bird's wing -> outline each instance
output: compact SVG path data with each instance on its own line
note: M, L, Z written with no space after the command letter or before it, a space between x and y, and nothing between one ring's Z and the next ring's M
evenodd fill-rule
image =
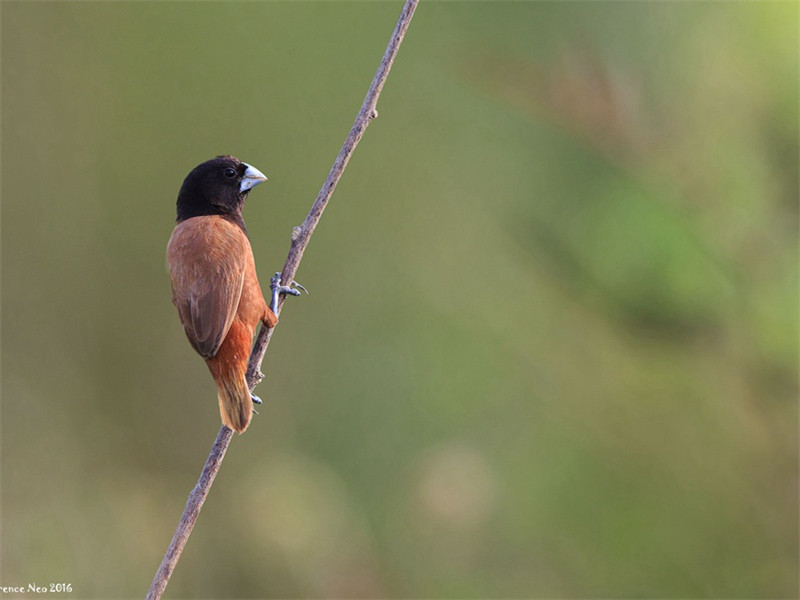
M213 220L210 225L190 223L199 219L190 219L180 231L182 224L177 227L170 241L167 255L173 291L173 301L177 308L188 339L197 352L207 358L216 355L232 324L242 293L247 254L242 235L228 229L225 223L219 225Z

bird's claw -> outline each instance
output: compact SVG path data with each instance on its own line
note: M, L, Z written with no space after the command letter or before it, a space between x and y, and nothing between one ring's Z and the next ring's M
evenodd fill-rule
M270 280L270 286L274 293L277 289L278 294L288 294L294 296L299 296L301 292L309 293L307 289L302 285L295 281L292 281L290 285L286 286L282 285L281 272L276 272Z
M278 299L281 294L295 296L301 296L301 291L304 292L309 293L305 287L293 280L290 285L286 286L282 285L281 276L280 272L276 272L274 276L270 280L270 287L272 291L272 299L270 307L274 313L277 309Z
M251 392L250 394L253 405L253 413L257 415L260 413L255 409L256 404L257 405L261 405L263 404L262 400Z
M295 295L300 295L300 291L304 292L307 294L309 294L308 290L302 285L295 281L292 281L290 288L298 288L293 291L299 292L296 294L292 294Z

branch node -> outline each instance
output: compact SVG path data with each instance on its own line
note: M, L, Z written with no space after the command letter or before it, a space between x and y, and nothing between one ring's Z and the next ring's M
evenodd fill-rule
M378 117L378 112L374 107L370 112L369 117L370 122Z
M291 240L292 242L296 242L300 237L302 233L302 227L300 226L296 226L292 228Z

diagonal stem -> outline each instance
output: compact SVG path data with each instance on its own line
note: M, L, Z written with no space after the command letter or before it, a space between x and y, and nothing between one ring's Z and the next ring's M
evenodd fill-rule
M377 101L419 0L407 0L403 8L379 66L353 125L340 151L307 216L301 226L295 228L289 253L281 274L282 281L288 283L293 280L311 236L349 161L370 122L377 117ZM260 366L270 340L273 330L262 328L257 337L251 356L247 374L247 380L252 389L263 377L260 372ZM278 313L285 298L281 297L278 304Z
M406 0L387 47L354 123L318 195L302 225L294 229L290 249L282 271L282 281L289 282L293 280L311 236L346 167L348 162L368 125L377 115L376 107L379 96L414 13L419 0ZM210 452L197 483L189 496L177 528L146 596L146 600L160 600L192 530L222 462L232 437L232 430L223 425L220 430ZM274 329L261 326L248 363L247 381L251 391L263 378L260 368ZM280 297L276 314L280 313L284 298Z

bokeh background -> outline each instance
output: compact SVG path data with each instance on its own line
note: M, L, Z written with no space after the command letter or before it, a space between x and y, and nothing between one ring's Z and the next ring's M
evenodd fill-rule
M260 416L233 444L166 594L173 598L790 598L798 595L797 305L798 299L798 4L791 2L423 2L379 102L380 117L369 128L311 242L297 277L312 293L287 305L266 359ZM251 195L245 213L262 281L284 263L291 228L302 221L351 125L400 10L401 2L2 2L2 585L70 582L76 599L143 597L219 427L213 381L186 341L171 301L164 257L179 186L191 167L219 153L233 153L270 175Z

